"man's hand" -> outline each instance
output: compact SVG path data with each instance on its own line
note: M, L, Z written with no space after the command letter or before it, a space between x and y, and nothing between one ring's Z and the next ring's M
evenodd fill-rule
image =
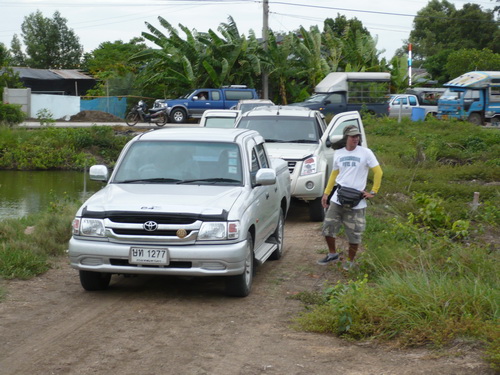
M376 193L372 191L373 192L369 192L363 191L363 197L367 199L371 199L375 197Z
M329 207L328 196L328 194L324 194L322 197L321 201L322 207L326 209L327 208Z

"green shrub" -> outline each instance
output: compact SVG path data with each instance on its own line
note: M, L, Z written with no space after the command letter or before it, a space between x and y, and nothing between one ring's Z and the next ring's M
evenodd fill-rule
M8 126L12 126L23 122L26 116L22 110L20 105L12 104L6 104L0 103L0 125L4 124Z

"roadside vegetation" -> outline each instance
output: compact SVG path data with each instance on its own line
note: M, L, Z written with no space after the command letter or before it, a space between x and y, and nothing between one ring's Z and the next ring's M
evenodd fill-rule
M463 122L447 122L434 120L419 122L366 118L365 124L370 146L376 154L384 171L382 188L373 205L369 206L368 227L364 240L364 250L359 256L358 267L345 274L338 283L326 284L321 292L302 293L294 297L303 301L306 309L295 321L299 329L335 334L351 340L389 340L401 346L431 345L437 348L459 342L475 345L484 345L486 358L494 368L500 369L500 340L498 328L500 292L499 272L500 204L500 132ZM128 136L116 135L116 128L96 127L89 129L63 129L47 128L35 131L0 127L0 169L80 169L97 161L112 166ZM0 279L28 279L49 270L55 257L63 256L70 236L71 221L79 203L63 199L54 201L48 211L21 219L0 221ZM332 279L337 279L341 271L331 267ZM473 204L475 192L480 194L477 204Z
M500 369L500 337L498 327L500 292L499 272L500 228L500 134L497 129L488 130L462 122L428 121L421 123L367 120L367 137L384 170L382 188L375 202L368 209L368 225L364 240L365 251L359 256L357 268L348 273L342 281L325 287L321 293L304 293L297 296L308 308L295 322L299 328L317 332L325 332L356 340L390 340L404 346L432 345L437 348L459 342L484 344L487 359L495 369ZM473 205L474 192L479 192L479 205ZM341 271L332 267L332 278Z

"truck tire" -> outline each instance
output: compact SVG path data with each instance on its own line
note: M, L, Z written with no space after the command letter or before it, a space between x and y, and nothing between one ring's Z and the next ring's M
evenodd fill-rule
M247 235L247 252L245 260L245 264L243 273L239 275L231 276L226 277L226 295L234 297L244 297L248 296L251 290L253 280L254 270L253 238L250 232Z
M269 259L272 260L279 260L282 256L283 252L284 240L284 216L283 211L284 210L280 209L279 218L278 224L273 236L276 242L277 246L276 250L270 255Z
M469 115L468 120L470 122L476 125L483 125L483 123L481 115L477 113L473 113Z
M309 202L309 212L310 220L314 222L320 222L324 220L325 212L325 211L321 203L322 196L315 199L310 201Z
M109 285L111 278L111 273L96 272L80 270L79 273L80 277L80 281L83 288L88 291L94 291L105 290Z
M173 123L185 123L187 119L186 112L182 109L173 109L170 114L170 121Z

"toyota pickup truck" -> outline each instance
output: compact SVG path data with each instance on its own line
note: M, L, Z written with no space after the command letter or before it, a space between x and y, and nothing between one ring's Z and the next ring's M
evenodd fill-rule
M356 125L362 133L360 145L367 147L367 142L362 121L359 112L355 111L340 113L333 118L328 125L325 123L324 116L318 111L295 106L275 106L255 109L241 115L236 122L235 127L256 130L265 138L267 150L272 157L281 158L287 161L291 176L291 185L292 197L307 202L309 206L309 216L311 221L322 221L324 217L324 210L321 204L321 199L333 166L333 150L330 145L343 137L343 128L349 125Z
M285 219L290 205L290 175L285 160L269 158L264 145L264 138L255 131L241 129L201 128L162 129L138 135L124 147L111 174L105 165L97 165L90 168L89 175L94 180L107 181L106 186L87 200L76 213L69 245L70 266L78 270L82 287L87 291L102 290L109 286L112 274L132 275L136 274L198 276L224 276L227 295L243 297L250 294L255 266L268 260L282 257Z
M177 99L155 100L155 107L166 107L170 122L175 123L185 123L189 119L200 119L206 110L219 109L229 109L234 106L236 106L241 99L257 99L258 95L255 89L250 89L243 85L232 85L223 87L219 89L211 88L206 88L196 89Z

